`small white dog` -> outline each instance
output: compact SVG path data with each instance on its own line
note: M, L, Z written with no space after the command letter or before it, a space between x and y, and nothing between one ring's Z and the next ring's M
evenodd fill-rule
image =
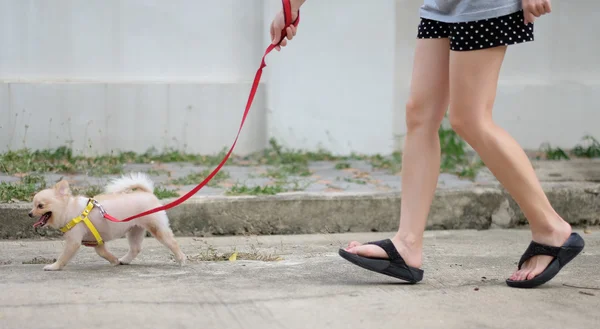
M76 253L81 245L94 245L96 253L114 265L128 264L138 255L142 248L142 242L147 229L154 237L172 251L176 260L180 265L184 265L186 257L179 247L174 237L165 211L158 212L123 223L115 223L104 218L99 208L95 206L90 212L88 217L103 241L109 241L127 235L130 249L126 255L119 259L108 251L104 243L97 243L97 239L90 228L82 221L65 230L64 237L66 242L64 250L55 263L45 266L44 270L54 271L62 269ZM154 184L145 174L136 173L113 180L105 189L105 193L94 197L106 212L119 219L125 218L162 205L154 193ZM50 227L58 229L65 228L73 219L82 215L90 199L84 196L73 196L67 181L62 180L53 187L38 192L33 199L33 208L28 216L39 219L33 227Z

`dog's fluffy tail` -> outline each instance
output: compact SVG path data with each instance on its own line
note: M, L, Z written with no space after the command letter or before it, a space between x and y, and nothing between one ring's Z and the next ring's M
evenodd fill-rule
M154 183L146 174L137 172L139 173L131 173L128 175L123 175L122 177L112 180L105 188L105 193L109 194L118 193L124 193L136 189L151 193L155 192L154 191Z

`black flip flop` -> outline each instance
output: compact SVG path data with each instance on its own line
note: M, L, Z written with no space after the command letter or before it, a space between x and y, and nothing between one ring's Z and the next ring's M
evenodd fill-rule
M350 262L368 270L383 274L406 281L413 284L422 280L424 271L414 267L408 266L400 255L390 239L386 239L384 240L369 242L367 244L377 245L382 248L387 254L389 259L365 257L350 253L342 249L339 250L339 255Z
M560 247L549 246L532 241L522 256L518 264L518 269L520 269L524 262L534 256L541 255L546 255L554 257L553 261L548 265L544 271L532 279L530 280L514 281L510 279L505 280L508 286L518 288L533 288L543 284L549 281L557 275L561 269L577 256L584 248L585 243L582 237L576 233L572 233L566 242Z

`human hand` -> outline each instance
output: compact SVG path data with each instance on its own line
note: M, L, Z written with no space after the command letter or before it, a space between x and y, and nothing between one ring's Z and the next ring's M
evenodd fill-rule
M270 28L270 32L272 44L276 45L282 37L282 32L285 26L285 18L283 10L280 10L276 15L271 24ZM297 31L297 27L292 24L285 29L285 37L280 44L275 47L276 51L281 51L281 47L286 47L288 40L292 40L295 35ZM306 1L304 0L290 0L290 3L292 11L292 21L295 21L298 17L299 9L301 5Z
M550 0L522 0L522 4L524 15L524 23L526 24L533 23L536 18L542 15L551 13L551 5Z

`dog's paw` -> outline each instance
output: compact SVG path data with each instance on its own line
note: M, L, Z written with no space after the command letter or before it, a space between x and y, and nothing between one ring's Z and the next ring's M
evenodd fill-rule
M126 259L127 258L122 258L118 260L118 265L130 265L131 261Z
M185 267L186 263L187 258L184 254L183 256L176 260L179 265L183 267L184 265Z
M57 271L61 270L61 267L56 263L52 263L54 264L47 265L43 268L45 272L46 271Z

